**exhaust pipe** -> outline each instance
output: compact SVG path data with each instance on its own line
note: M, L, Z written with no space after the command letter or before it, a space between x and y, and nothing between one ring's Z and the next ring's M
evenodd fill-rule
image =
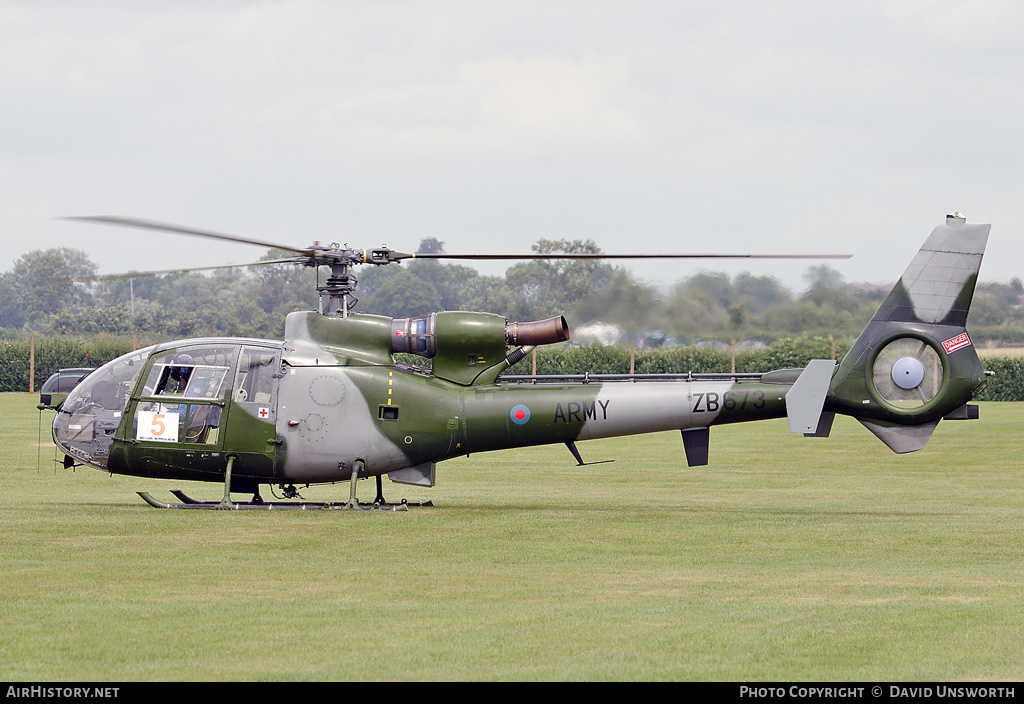
M567 341L570 337L567 323L564 316L557 316L543 321L525 322L506 322L505 331L505 339L507 344L511 346L528 345L535 346Z

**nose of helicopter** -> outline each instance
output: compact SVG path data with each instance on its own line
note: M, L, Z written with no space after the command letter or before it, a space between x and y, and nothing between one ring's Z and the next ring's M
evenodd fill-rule
M122 420L130 388L152 347L148 347L116 358L86 376L67 396L54 418L52 431L55 444L72 462L83 463L99 468L106 468L115 433Z

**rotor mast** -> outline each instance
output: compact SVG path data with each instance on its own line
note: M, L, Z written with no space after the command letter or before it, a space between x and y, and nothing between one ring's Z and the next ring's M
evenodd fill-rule
M346 318L358 301L352 294L359 280L352 270L353 265L366 264L383 265L414 256L412 255L393 251L384 246L379 248L356 250L334 243L325 247L317 243L307 250L304 265L318 267L329 266L332 272L323 284L317 283L317 290L320 295L320 309L324 316Z
M320 305L322 314L329 317L348 317L348 311L356 305L357 301L353 296L350 304L349 298L356 286L358 279L351 271L351 262L344 260L339 260L330 263L331 273L323 284L317 283L317 290L320 296Z
M355 253L346 246L344 250L335 242L328 248L313 244L307 265L317 267L316 291L321 299L321 313L330 317L343 318L348 317L348 311L355 306L356 301L353 296L350 304L348 300L354 290L358 280L352 270ZM331 266L331 273L324 283L319 282L319 269L322 265Z

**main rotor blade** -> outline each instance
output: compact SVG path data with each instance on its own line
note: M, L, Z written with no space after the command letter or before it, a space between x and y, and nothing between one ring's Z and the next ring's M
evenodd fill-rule
M715 254L711 253L695 254L612 254L590 253L568 254L559 253L543 254L422 254L395 255L394 259L416 258L420 259L503 260L585 259L661 259L734 258L745 259L754 258L777 259L846 259L851 258L853 254Z
M612 254L590 253L512 254L414 254L395 251L384 247L372 251L382 253L373 261L367 258L367 250L331 250L347 252L362 252L362 262L357 258L350 259L350 263L368 263L381 264L411 259L486 260L544 260L655 259L846 259L853 255L847 254L721 254L711 253L689 254ZM147 220L120 216L72 216L61 219L81 221L174 233L285 250L307 257L307 265L319 260L327 254L328 247L297 248L287 245ZM168 271L152 273L173 273Z
M301 254L308 254L309 250L286 245L227 234L218 233L142 219L116 216L71 216L60 219L90 222L135 228L169 232L206 238L280 249Z
M142 277L178 273L188 273L200 271L204 271L241 268L286 263L297 263L302 264L305 260L301 258L284 258L273 260L265 260L244 264L236 264L199 267L183 267L173 269L138 271L116 274L80 276L76 277L59 277L54 280L60 281L95 281L140 278Z

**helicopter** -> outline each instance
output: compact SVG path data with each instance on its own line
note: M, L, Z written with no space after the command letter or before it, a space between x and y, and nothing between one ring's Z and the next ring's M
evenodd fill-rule
M413 258L634 258L648 256L696 257L708 255L413 255L382 248L358 250L335 244L301 249L145 220L104 216L72 219L282 248L295 256L268 262L330 267L331 275L319 285L321 311L295 311L286 316L283 341L236 338L198 338L162 343L131 352L100 366L75 387L57 410L51 430L65 467L87 465L111 473L163 479L201 481L223 485L223 499L204 501L174 490L178 503L161 502L145 491L138 494L157 508L407 509L409 502L391 503L383 498L382 479L423 488L435 486L437 463L471 453L563 443L579 465L584 465L577 441L665 431L680 431L687 466L708 465L711 426L786 417L791 433L827 438L836 414L852 416L897 454L923 450L941 419L977 419L977 406L968 403L985 387L988 377L965 326L991 225L970 224L956 212L936 227L843 359L813 359L806 367L754 373L527 376L502 374L539 346L567 342L570 332L564 316L524 323L486 312L442 311L405 319L353 312L354 265L381 265ZM298 487L349 482L348 502L313 502L302 499ZM372 503L357 500L357 481L375 477L378 491ZM280 489L282 499L265 500L259 490L264 485ZM231 493L252 494L243 502Z

